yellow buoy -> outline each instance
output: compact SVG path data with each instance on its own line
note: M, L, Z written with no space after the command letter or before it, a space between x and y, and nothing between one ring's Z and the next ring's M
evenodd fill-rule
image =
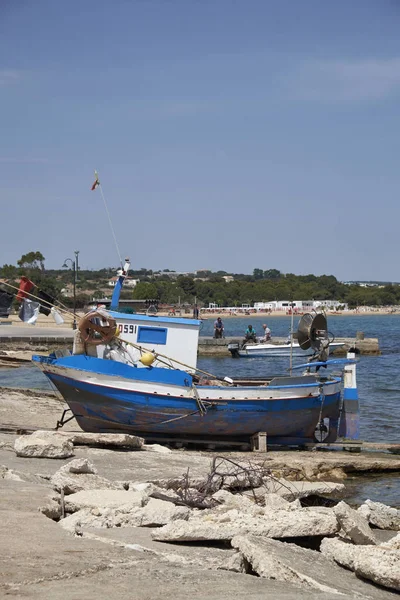
M155 355L149 352L148 352L146 353L145 353L141 356L140 361L144 366L151 366L155 359Z

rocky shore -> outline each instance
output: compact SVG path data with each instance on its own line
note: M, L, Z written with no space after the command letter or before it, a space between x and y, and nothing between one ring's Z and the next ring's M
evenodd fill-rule
M228 599L234 595L253 599L278 598L292 599L343 598L385 599L395 597L400 589L400 510L367 500L359 507L352 507L346 500L346 476L367 472L400 472L400 457L373 451L365 454L312 452L225 453L179 450L148 444L141 438L120 434L84 434L72 420L59 433L52 430L64 404L52 393L0 389L0 502L2 518L0 528L0 596L51 599L123 596L143 600L167 598Z

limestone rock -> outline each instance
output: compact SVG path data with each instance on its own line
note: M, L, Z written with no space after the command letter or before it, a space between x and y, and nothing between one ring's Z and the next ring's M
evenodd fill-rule
M380 547L364 547L358 549L354 561L354 570L357 575L370 580L379 585L400 591L400 551L396 550L392 550Z
M145 507L140 510L140 516L138 513L138 526L162 526L172 521L181 519L186 520L189 518L190 512L189 508L182 506L176 506L169 502L151 498Z
M37 431L29 435L24 435L16 439L14 445L14 449L17 455L21 457L50 458L59 459L68 458L73 456L73 443L67 439L62 435L56 432L48 431Z
M352 540L356 544L364 545L373 544L377 544L377 540L373 532L362 515L342 501L335 506L332 510L336 516L341 527L341 528L348 538Z
M181 542L223 540L229 540L236 536L249 534L275 538L300 537L313 535L318 536L325 536L334 534L338 529L337 520L334 513L324 514L309 510L300 509L294 511L280 510L265 512L264 516L257 516L245 515L236 510L232 510L222 514L214 513L210 510L206 516L196 516L187 521L175 521L153 532L152 537L156 540L162 541Z
M124 507L130 510L138 507L142 507L147 499L147 495L143 492L134 492L122 490L98 489L92 489L78 492L70 495L65 499L65 506L66 512L73 513L84 508L92 509L99 508L105 509L108 508L117 508Z
M396 531L400 530L400 510L388 506L379 502L374 502L368 499L357 511L371 524L381 529L387 529Z

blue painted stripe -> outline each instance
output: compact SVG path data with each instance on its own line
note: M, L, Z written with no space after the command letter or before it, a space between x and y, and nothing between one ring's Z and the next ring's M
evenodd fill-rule
M97 374L112 376L133 380L189 387L192 387L192 376L183 371L172 369L153 367L147 367L139 368L115 361L102 359L85 355L73 355L56 359L57 358L43 357L35 355L31 358L35 362L47 363L56 366Z
M115 285L112 296L111 303L111 309L117 309L119 304L120 295L123 285L125 279L125 275L121 275L118 279Z
M343 397L344 399L353 400L358 400L358 389L356 388L346 388L346 386L343 390Z
M195 398L158 394L153 393L118 389L94 383L78 381L69 377L50 373L45 373L54 383L61 382L74 388L94 394L100 398L126 402L133 405L140 405L149 410L166 410L170 409L179 410L197 410L198 408ZM305 410L314 408L320 404L320 398L313 396L305 396L307 397L267 399L260 400L243 398L236 400L225 399L221 400L202 400L212 402L214 406L212 410L217 410L223 413L238 412L284 412L301 409ZM339 392L331 395L325 396L324 403L325 408L337 402L339 398ZM152 401L149 407L148 401Z
M323 366L347 364L356 364L357 361L356 361L352 359L342 358L344 359L332 359L325 361L311 362L294 366L292 368L293 370L310 367Z
M169 323L182 324L195 327L200 327L201 321L199 320L184 318L166 317L162 316L137 314L130 314L122 313L114 311L108 311L110 315L116 319L123 320L127 320L144 321L150 323L158 323L162 322Z

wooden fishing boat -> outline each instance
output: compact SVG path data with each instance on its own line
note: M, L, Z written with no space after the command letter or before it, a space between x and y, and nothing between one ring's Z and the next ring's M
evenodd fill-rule
M323 434L324 441L334 441L338 435L339 421L342 417L341 429L348 435L357 429L358 405L352 405L351 410L343 411L343 368L345 372L345 389L352 388L353 401L356 395L354 360L327 360L327 330L325 318L308 315L303 324L303 333L309 337L309 346L317 352L318 362L300 366L306 373L243 379L214 376L197 368L197 349L200 320L119 313L117 309L120 290L129 268L127 263L115 287L110 311L99 310L88 313L79 323L72 354L66 355L34 356L33 360L62 395L82 429L91 432L123 432L141 435L147 439L193 439L227 441L246 441L257 432L266 432L269 443L298 444L315 441L316 430ZM340 373L330 374L319 367L340 367Z

